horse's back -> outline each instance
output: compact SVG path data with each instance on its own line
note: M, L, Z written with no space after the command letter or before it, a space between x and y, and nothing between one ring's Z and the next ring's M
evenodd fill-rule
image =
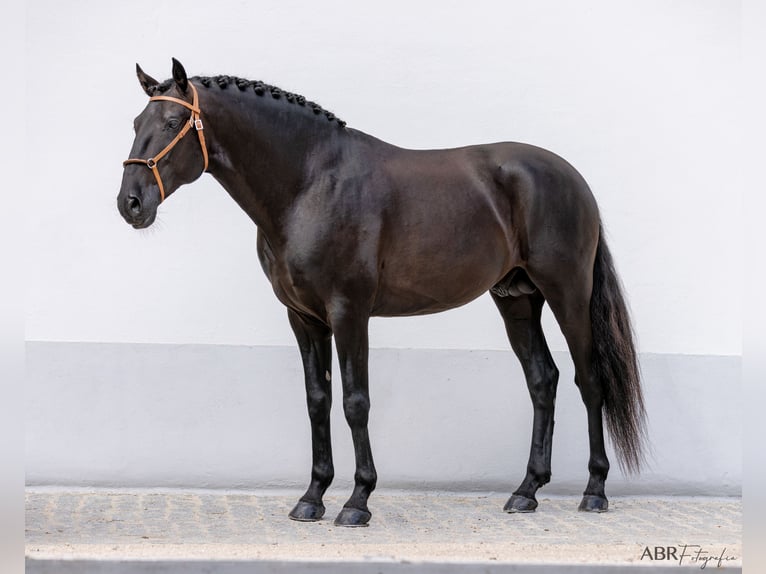
M526 144L506 142L441 150L407 150L396 148L386 153L379 169L383 172L374 179L385 184L376 190L382 224L380 228L378 295L376 301L376 314L393 315L435 312L465 304L493 287L515 267L527 268L530 258L535 263L536 249L545 244L565 246L579 235L584 221L598 219L594 200L584 180L570 164L552 152ZM572 223L571 217L581 219L580 223Z

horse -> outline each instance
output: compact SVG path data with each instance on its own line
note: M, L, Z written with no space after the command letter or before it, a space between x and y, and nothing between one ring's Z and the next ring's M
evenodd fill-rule
M367 526L372 516L367 503L377 481L369 434L368 322L371 316L419 316L462 306L488 291L504 322L510 344L522 366L534 412L530 454L524 479L503 507L507 513L533 512L537 507L536 491L550 481L555 398L559 375L541 328L541 311L547 302L564 336L575 367L575 381L586 408L589 439L588 481L578 508L582 511L607 512L605 484L610 466L605 447L604 428L609 432L622 470L631 475L645 462L646 415L631 319L604 233L596 201L584 178L568 162L552 152L528 144L508 142L435 150L404 150L348 126L334 114L302 96L265 83L225 75L188 77L183 65L173 57L171 78L159 83L136 65L137 78L150 101L134 122L135 137L116 201L121 216L136 229L151 226L161 202L208 171L257 225L257 256L278 300L284 305L302 358L312 446L310 485L288 516L296 521L318 521L325 513L323 497L334 476L330 430L331 388L331 338L335 339L342 382L342 408L351 433L355 455L354 490L335 520L338 526Z

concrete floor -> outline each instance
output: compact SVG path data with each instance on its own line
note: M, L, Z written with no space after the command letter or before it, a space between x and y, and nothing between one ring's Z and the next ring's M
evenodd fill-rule
M301 493L167 490L65 490L54 488L33 488L26 494L26 543L27 573L161 573L344 572L525 572L540 574L559 572L625 572L644 567L644 572L720 566L731 572L740 572L742 551L741 498L639 497L612 497L608 514L590 514L577 512L578 497L539 497L540 505L535 513L510 515L501 511L507 496L493 493L375 492L369 504L374 516L368 528L347 529L333 526L332 521L345 500L335 495L326 497L327 517L318 523L297 523L286 516Z

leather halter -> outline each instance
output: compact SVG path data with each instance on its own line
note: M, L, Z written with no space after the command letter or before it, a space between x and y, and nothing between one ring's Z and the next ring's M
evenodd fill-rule
M208 169L208 155L203 130L203 126L200 116L201 111L199 107L198 96L197 91L193 84L189 83L193 96L193 101L191 104L181 99L168 96L152 96L149 101L168 101L176 103L185 107L191 111L191 115L184 127L177 135L164 149L154 156L147 159L130 158L124 161L123 166L131 164L144 164L151 170L157 182L159 189L161 198L160 202L164 201L165 197L165 192L162 180L156 164L188 133L192 126L196 129L200 143L204 161L203 173Z

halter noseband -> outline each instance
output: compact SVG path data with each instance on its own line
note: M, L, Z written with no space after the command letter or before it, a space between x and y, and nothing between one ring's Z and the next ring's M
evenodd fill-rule
M203 130L203 126L200 116L201 111L199 107L197 91L193 84L189 83L193 96L193 100L192 104L180 99L168 96L152 96L149 101L170 101L181 105L192 111L191 115L184 127L170 143L161 151L153 157L146 159L131 158L124 161L123 166L130 164L143 164L152 170L158 185L162 202L165 198L165 190L156 164L185 136L192 127L196 128L200 143L204 161L203 173L207 170L208 164L208 155Z

